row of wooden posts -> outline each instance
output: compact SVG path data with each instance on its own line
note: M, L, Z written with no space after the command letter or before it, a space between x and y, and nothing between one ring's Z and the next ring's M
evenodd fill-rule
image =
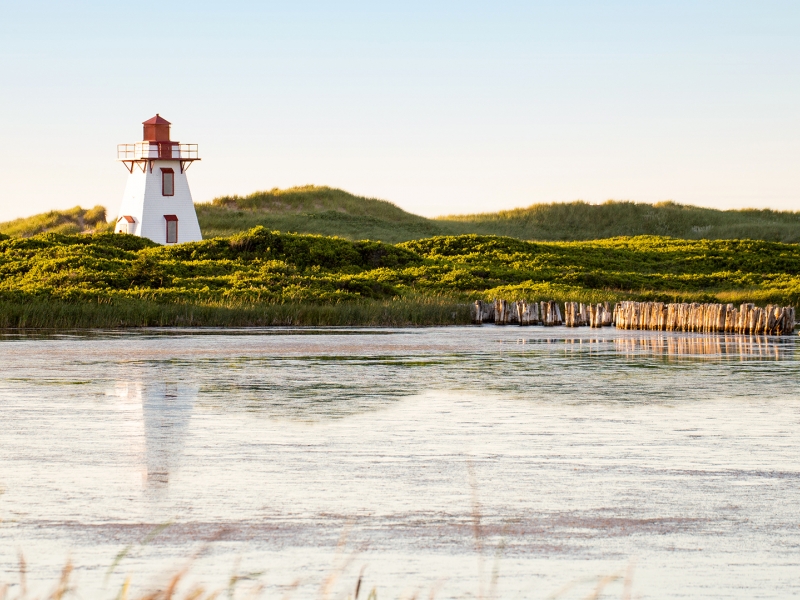
M762 308L749 303L736 308L733 304L693 303L672 304L649 302L627 302L619 302L615 307L614 320L617 328L669 331L685 331L689 332L788 335L793 332L795 325L795 309L791 307L783 307L772 305Z
M516 324L523 325L539 325L550 326L565 325L571 327L583 326L600 327L611 325L613 315L608 303L593 305L586 305L582 303L570 302L565 303L563 316L559 305L556 301L529 302L524 300L512 301L497 299L492 302L475 301L471 308L472 322L476 324L487 323L494 323L500 325Z
M471 308L472 323L477 324L483 323L556 326L563 325L570 327L588 326L594 328L615 326L619 329L751 334L788 335L795 329L795 308L769 305L765 308L757 307L753 304L743 304L737 308L730 304L672 303L623 301L614 305L613 310L607 302L594 305L572 302L565 302L563 316L559 303L552 301L530 302L524 300L512 301L497 299L492 302L475 301Z

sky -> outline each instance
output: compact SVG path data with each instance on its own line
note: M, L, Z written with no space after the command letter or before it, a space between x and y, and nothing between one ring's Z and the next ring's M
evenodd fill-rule
M115 218L128 173L116 159L116 145L141 140L141 122L158 113L172 122L173 139L199 145L201 159L188 173L194 200L309 184L336 186L360 195L390 200L407 210L427 216L494 211L542 202L628 200L651 202L666 200L719 208L800 209L800 4L795 1L668 1L434 2L317 2L170 1L113 2L4 1L0 9L0 222L53 209L103 204Z

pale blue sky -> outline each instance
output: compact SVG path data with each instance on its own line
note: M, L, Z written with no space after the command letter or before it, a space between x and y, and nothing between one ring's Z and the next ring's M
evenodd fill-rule
M487 211L551 201L625 199L651 202L665 199L718 207L769 207L800 210L800 5L797 1L586 2L282 2L4 2L0 14L0 220L68 206L104 204L115 214L125 185L126 169L115 161L116 144L141 139L141 122L158 112L172 122L175 140L199 143L202 159L189 173L195 202L219 195L314 183L390 200L408 210L427 215Z

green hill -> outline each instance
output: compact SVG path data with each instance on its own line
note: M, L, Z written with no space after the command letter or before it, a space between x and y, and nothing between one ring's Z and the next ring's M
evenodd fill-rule
M597 205L581 202L536 204L526 208L472 215L453 215L430 219L409 213L386 201L355 196L344 191L327 187L305 186L296 188L258 192L245 197L225 196L197 206L199 220L205 236L231 235L259 225L275 230L340 236L349 239L373 239L394 243L439 235L480 234L509 236L524 239L548 241L590 240L621 236L654 235L691 239L750 239L800 243L800 213L765 210L718 210L665 202L654 204L612 201Z
M597 205L579 201L567 203L536 204L526 208L471 215L453 215L430 219L407 212L387 201L356 196L342 190L327 187L305 186L287 189L256 192L247 196L224 196L196 206L204 238L233 235L261 225L269 230L337 236L352 240L367 239L396 243L441 235L479 234L508 236L522 239L546 241L572 241L602 239L620 236L654 235L688 239L748 239L794 243L800 242L800 212L761 210L718 210L665 202L654 204L612 201ZM96 218L101 206L87 211L77 207L68 211L54 211L41 215L0 224L0 233L25 237L44 232L73 233L106 228Z
M327 187L304 186L283 190L275 189L268 191L256 192L247 196L227 196L216 198L212 202L196 204L198 217L204 237L225 236L245 231L260 225L271 230L339 236L349 239L372 239L393 243L450 233L449 229L435 221L407 212L387 201L356 196L342 190Z

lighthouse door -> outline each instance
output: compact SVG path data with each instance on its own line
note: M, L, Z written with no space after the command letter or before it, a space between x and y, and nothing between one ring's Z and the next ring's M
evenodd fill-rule
M166 243L169 244L178 242L178 217L175 215L164 215L166 223Z

